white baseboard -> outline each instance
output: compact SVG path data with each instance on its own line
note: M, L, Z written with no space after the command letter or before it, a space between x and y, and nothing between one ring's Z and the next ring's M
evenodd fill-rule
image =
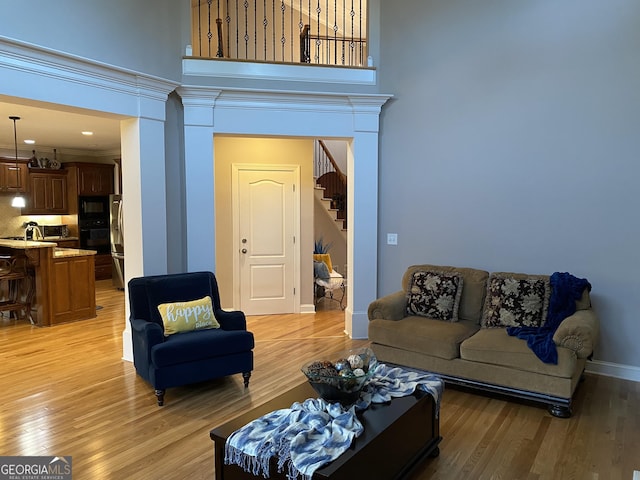
M638 367L594 360L592 361L587 361L585 372L601 375L639 382L640 382L640 368Z
M131 332L129 329L125 329L122 334L123 338L123 354L122 359L129 362L133 362L133 349Z
M316 313L315 306L315 304L301 304L300 307L300 313L304 314L307 313Z
M300 313L306 314L307 313L315 313L315 304L302 304L300 307ZM234 308L232 307L222 307L223 310L230 311L234 310Z

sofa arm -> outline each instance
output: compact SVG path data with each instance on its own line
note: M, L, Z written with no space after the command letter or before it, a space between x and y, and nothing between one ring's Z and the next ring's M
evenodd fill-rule
M400 320L406 316L407 297L405 291L399 291L372 301L368 308L368 316L369 320L379 319L392 320Z
M228 311L220 309L216 309L214 313L216 319L220 324L221 328L224 330L246 330L246 317L242 311Z
M130 318L132 329L132 339L134 358L134 363L137 369L144 377L148 379L148 374L151 363L151 349L154 345L164 343L164 333L162 327L158 324L142 319L138 319Z
M578 358L587 358L592 354L599 336L599 320L593 309L577 310L573 315L564 319L561 323L553 336L553 340L556 345L575 351Z
M149 350L153 345L164 342L164 333L161 326L153 322L141 319L131 319L133 341L138 340L146 343Z

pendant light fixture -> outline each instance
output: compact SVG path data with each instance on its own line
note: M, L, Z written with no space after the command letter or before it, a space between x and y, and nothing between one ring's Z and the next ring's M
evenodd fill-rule
M18 183L17 186L17 191L15 196L12 200L12 207L21 208L25 207L25 201L24 197L20 194L21 186L22 188L21 181L22 176L18 162L17 139L16 121L20 119L20 117L14 116L10 116L9 119L13 121L14 131L15 162L15 166Z

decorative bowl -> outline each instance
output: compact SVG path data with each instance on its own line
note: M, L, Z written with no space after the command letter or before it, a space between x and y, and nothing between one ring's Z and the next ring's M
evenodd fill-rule
M371 377L377 362L374 352L369 348L357 348L340 353L330 359L323 359L315 360L305 363L301 368L311 385L321 398L329 402L339 402L344 405L351 405L357 401L364 386Z

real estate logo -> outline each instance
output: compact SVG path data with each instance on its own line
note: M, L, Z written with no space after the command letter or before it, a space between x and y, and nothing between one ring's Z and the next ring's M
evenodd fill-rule
M72 456L67 456L60 457L55 456L0 456L0 480L72 480Z

